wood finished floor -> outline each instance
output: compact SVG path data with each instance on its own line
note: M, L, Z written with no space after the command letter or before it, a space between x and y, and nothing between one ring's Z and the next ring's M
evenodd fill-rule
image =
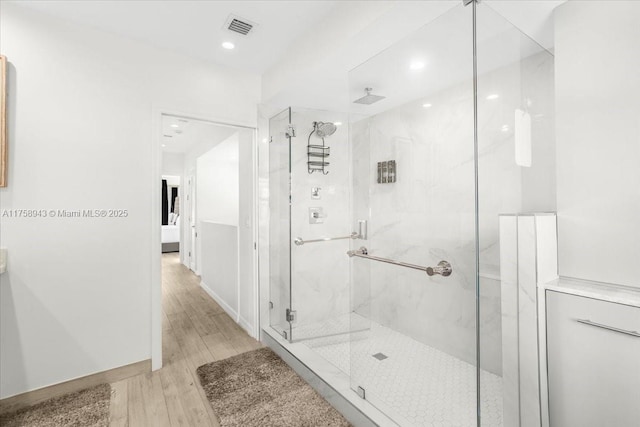
M221 307L199 287L200 278L181 264L177 253L163 254L162 261L163 325L163 368L157 371L132 377L112 384L112 393L110 411L110 426L152 427L171 426L220 426L200 386L196 373L198 366L258 348L262 345L252 338L225 313Z

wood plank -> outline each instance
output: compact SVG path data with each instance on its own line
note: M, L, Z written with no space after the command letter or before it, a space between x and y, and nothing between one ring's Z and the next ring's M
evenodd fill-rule
M159 370L151 373L136 376L128 380L128 394L129 416L129 422L131 426L142 426L167 427L171 426L160 377Z
M218 332L213 334L202 337L204 341L215 360L222 360L235 355L239 353L230 341L221 333Z
M109 425L112 427L128 427L128 382L126 379L115 382L111 384L112 391L111 392L110 410Z
M217 424L217 418L205 397L204 400L199 390L200 386L192 374L190 367L184 362L178 362L161 371L161 377L172 426L209 426Z
M151 360L145 360L139 362L90 375L21 394L0 400L0 413L11 412L25 407L30 406L55 397L93 387L105 383L111 383L143 373L151 371Z

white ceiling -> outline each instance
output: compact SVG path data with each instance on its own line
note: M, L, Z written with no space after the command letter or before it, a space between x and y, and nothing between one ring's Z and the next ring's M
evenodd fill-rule
M69 20L191 56L247 71L261 74L282 56L295 39L320 22L338 1L192 1L151 0L107 1L103 0L83 1L34 0L30 1L15 1L16 4ZM230 13L258 24L251 35L245 36L222 29ZM232 41L237 47L233 50L226 50L221 47L222 41Z
M161 149L163 152L176 153L185 153L200 144L207 144L212 146L223 141L239 130L234 127L218 125L209 122L165 115L162 119L162 128Z
M370 114L395 102L389 99L368 107L359 106L351 102L364 95L364 87L372 87L382 95L399 94L398 87L403 87L409 100L411 93L418 97L424 93L436 90L435 83L442 87L460 80L460 71L469 72L471 56L471 10L462 6L461 0L446 1L395 2L393 8L355 36L335 48L331 55L325 55L306 70L299 64L296 70L298 76L269 99L263 99L264 103L279 105L301 105L312 108L343 111L366 110ZM542 50L537 44L547 49L553 48L553 10L566 0L483 0L478 10L479 47L482 51L480 68L485 71L520 59L520 55L527 55ZM404 67L408 72L408 63L416 53L424 53L434 67L421 74L415 73L409 74L399 69L394 71L394 67ZM349 73L368 63L369 71Z

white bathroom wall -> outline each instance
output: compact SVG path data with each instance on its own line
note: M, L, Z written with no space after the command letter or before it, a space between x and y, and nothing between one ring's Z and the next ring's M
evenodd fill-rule
M157 249L151 245L152 188L160 183L151 177L152 112L154 107L193 112L229 122L254 125L260 89L259 77L143 45L137 42L26 10L18 5L1 2L0 35L2 52L8 59L9 186L0 190L1 209L127 209L127 218L2 218L0 225L0 246L8 248L8 271L0 276L0 397L4 397L151 358L150 330L151 260Z
M556 9L555 20L557 139L559 262L560 275L596 281L640 287L640 102L640 3L633 1L570 1Z

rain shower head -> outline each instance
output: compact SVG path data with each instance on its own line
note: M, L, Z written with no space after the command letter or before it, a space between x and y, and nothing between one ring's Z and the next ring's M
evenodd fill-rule
M352 102L367 105L369 105L379 101L386 98L383 96L375 95L371 94L371 93L373 89L371 88L365 88L366 95L365 96L354 101Z
M314 122L314 125L315 131L318 137L322 138L330 136L334 133L335 133L337 129L336 125L332 123L318 122Z

